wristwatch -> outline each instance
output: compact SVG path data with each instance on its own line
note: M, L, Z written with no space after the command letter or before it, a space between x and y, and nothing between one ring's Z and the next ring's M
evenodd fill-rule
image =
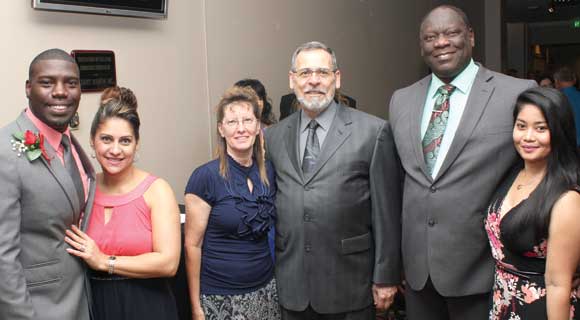
M115 264L116 260L116 256L112 255L113 256L109 256L108 261L108 272L110 275L114 274Z

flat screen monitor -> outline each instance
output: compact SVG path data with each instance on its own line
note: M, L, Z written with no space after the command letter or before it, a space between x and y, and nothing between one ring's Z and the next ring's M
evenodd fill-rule
M87 13L139 17L163 19L167 17L167 0L32 0L32 6L36 9Z

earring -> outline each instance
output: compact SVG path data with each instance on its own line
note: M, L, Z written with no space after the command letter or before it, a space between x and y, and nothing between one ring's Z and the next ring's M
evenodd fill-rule
M91 158L95 159L96 157L96 155L94 151L92 151L90 155Z
M136 152L134 157L133 159L133 163L137 163L138 162L140 157L139 158L139 154L140 153Z

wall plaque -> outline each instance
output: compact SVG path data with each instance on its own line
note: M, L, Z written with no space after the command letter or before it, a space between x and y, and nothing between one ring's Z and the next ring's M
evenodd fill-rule
M115 57L113 51L99 50L74 50L70 53L75 59L79 67L81 87L82 92L88 92L101 91L117 84L116 76Z

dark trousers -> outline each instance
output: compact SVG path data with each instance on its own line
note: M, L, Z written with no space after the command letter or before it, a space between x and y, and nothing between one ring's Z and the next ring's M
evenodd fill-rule
M485 320L489 319L489 313L490 293L456 297L443 297L436 291L430 278L429 278L425 286L422 290L416 291L407 286L405 293L406 313L409 320Z
M363 309L343 313L329 314L321 314L317 312L309 305L305 310L301 311L294 311L286 309L281 306L281 316L282 320L375 320L375 309L373 305Z

